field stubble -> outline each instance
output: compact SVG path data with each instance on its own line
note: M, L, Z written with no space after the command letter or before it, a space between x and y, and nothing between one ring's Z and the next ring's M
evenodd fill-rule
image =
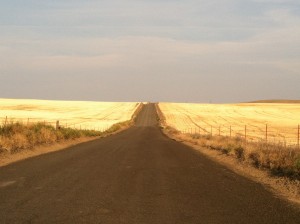
M279 144L292 147L299 146L300 104L261 104L257 103L239 104L187 104L165 103L160 103L159 105L165 117L166 123L170 126L183 133L219 136L246 138L247 142L264 142L270 144Z
M66 128L103 131L107 130L114 124L130 120L132 115L139 105L139 103L129 102L96 102L74 101L61 101L39 100L30 100L8 99L0 99L0 118L2 121L2 125L6 123L20 123L24 125L34 124L39 122L48 125L56 126L56 122L59 121L59 126Z

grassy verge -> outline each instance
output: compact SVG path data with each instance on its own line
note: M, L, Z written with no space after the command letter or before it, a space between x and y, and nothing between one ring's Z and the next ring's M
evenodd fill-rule
M27 126L19 123L12 123L4 126L0 128L0 152L4 152L15 153L27 149L31 149L36 146L46 144L48 145L66 140L75 139L82 137L93 137L100 136L104 133L98 131L84 130L79 130L68 128L61 128L57 130L52 126L41 123L32 124Z
M267 188L283 199L287 199L298 207L300 203L300 151L294 148L287 148L281 145L273 145L261 143L245 143L242 139L217 136L213 137L207 135L189 134L184 134L166 124L164 116L157 104L157 112L159 116L160 125L163 133L174 140L182 142L200 152L211 159L227 167L240 175L244 176L262 184Z
M240 162L249 164L253 167L262 170L269 171L271 175L281 177L286 177L292 180L296 180L300 181L300 152L297 148L287 147L279 145L266 144L262 142L253 143L247 142L240 138L233 138L220 136L216 136L193 134L183 134L171 127L165 126L163 128L165 133L169 136L176 139L189 142L195 145L220 152L220 153L234 158Z
M288 148L282 145L278 145L266 144L262 142L252 143L245 143L244 139L238 138L233 138L218 136L210 136L208 135L204 136L197 134L185 134L180 137L200 146L205 147L212 150L216 150L222 153L235 158L240 162L250 164L254 167L260 169L269 171L273 176L287 177L292 180L300 180L300 151L295 148L290 147ZM177 135L181 135L179 132Z
M29 125L24 125L19 123L15 123L7 124L6 126L0 127L0 153L4 152L13 154L26 149L31 149L37 146L44 145L50 145L59 142L86 137L105 137L107 136L123 130L131 126L135 122L132 120L123 122L117 123L113 125L107 130L103 132L91 130L82 130L67 128L61 128L56 130L53 126L42 123L38 123Z
M58 142L62 142L68 140L73 140L86 137L105 137L128 128L134 124L137 115L142 107L141 103L137 108L131 119L131 120L114 124L107 130L103 132L91 130L81 130L61 127L60 129L55 129L53 126L42 123L38 123L29 125L24 125L20 123L11 123L4 126L0 126L0 153L8 153L12 154L28 149L32 149L37 146L46 145L51 145Z
M184 134L166 124L164 116L157 104L157 112L159 116L160 124L165 134L180 141L186 141L198 146L217 151L228 156L235 158L241 163L246 163L257 169L269 171L273 176L286 177L292 180L300 180L300 149L295 148L277 144L278 145L267 144L263 142L259 143L249 142L246 143L242 138L233 138L220 136L216 136L193 134Z
M168 136L173 139L181 142L193 148L202 154L234 171L239 174L262 184L268 189L283 199L287 199L294 204L300 207L300 190L299 167L299 153L296 149L290 148L289 149L279 146L265 145L264 143L246 144L240 139L234 139L222 137L217 137L193 135L183 134L172 128L173 127L164 126L162 131Z
M115 124L111 126L108 130L104 132L105 135L115 133L121 131L130 127L134 125L136 121L136 119L138 115L142 109L143 108L143 104L141 102L137 107L137 108L133 114L130 120L118 123Z

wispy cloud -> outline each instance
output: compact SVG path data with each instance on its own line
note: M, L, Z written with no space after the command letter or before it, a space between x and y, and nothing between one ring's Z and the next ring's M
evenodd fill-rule
M0 10L0 79L3 96L24 96L16 92L9 92L7 85L15 85L19 81L29 84L47 82L50 87L60 86L61 79L71 79L74 86L82 92L77 92L72 88L67 88L55 97L66 98L71 92L75 98L86 99L95 99L94 88L99 88L99 95L105 96L96 99L107 100L121 99L134 100L137 95L145 100L204 101L211 99L222 101L239 101L257 98L297 98L299 94L295 82L300 82L299 72L300 68L300 13L300 5L299 1L257 0L248 1L226 0L221 2L216 0L208 1L190 0L184 1L137 1L133 0L115 1L29 1L26 5L20 1L14 0L3 4ZM34 95L34 89L21 85L18 91L25 92L30 98ZM109 95L108 88L114 88L114 84L119 87L119 92L114 95ZM260 82L267 82L273 83L267 87ZM156 93L150 93L151 89L157 89Z

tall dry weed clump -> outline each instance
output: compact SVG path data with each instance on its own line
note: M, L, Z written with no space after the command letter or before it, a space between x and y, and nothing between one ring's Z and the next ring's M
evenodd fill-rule
M273 175L287 177L296 180L300 180L300 150L295 147L285 147L284 145L276 144L267 144L263 142L247 142L242 138L237 137L233 138L221 136L202 135L196 134L185 134L173 132L172 131L171 135L176 135L183 140L187 141L200 146L221 152L223 154L234 157L240 161L250 164L258 169L262 169L269 170Z
M86 136L100 136L101 132L85 130L76 130L68 128L62 128L57 130L52 126L41 123L32 124L27 126L19 123L11 123L4 126L0 127L0 152L6 152L13 153L17 152L21 150L33 148L35 145L50 144L63 140L73 139Z
M3 152L15 153L22 150L26 149L30 149L38 145L46 144L50 144L61 141L66 140L74 139L82 137L97 137L109 135L117 131L127 128L133 124L133 119L128 121L122 122L115 124L110 128L103 132L91 130L80 130L62 127L56 130L53 126L42 123L37 123L28 125L24 125L20 123L14 123L12 122L3 126L0 126L0 153Z

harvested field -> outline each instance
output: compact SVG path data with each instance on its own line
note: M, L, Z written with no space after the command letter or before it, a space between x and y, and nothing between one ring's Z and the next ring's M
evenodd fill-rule
M282 144L288 146L298 146L300 115L300 104L264 103L227 104L190 104L168 103L160 103L159 106L165 117L167 125L172 127L184 133L195 133L209 135L215 135L247 138L247 141L262 141L274 144Z
M12 122L19 122L25 124L40 122L44 122L47 124L55 125L58 120L61 126L66 127L81 129L104 131L106 130L114 124L125 121L130 120L133 114L139 105L139 103L131 102L126 103L112 102L94 102L72 101L60 101L38 100L29 100L7 99L0 99L0 120L1 124Z

